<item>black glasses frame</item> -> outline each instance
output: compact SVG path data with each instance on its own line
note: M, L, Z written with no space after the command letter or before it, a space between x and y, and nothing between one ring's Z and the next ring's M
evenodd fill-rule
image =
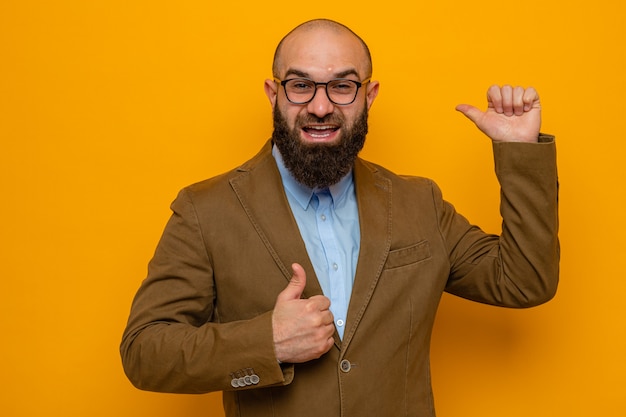
M274 77L274 81L281 85L285 91L285 96L290 103L300 105L310 103L315 97L319 86L323 86L328 99L332 103L336 105L350 105L355 101L359 90L362 86L370 82L372 78L368 78L362 81L358 81L349 79L337 78L339 79L333 79L327 82L317 82L307 78L300 77L282 80ZM296 80L300 80L309 82L314 84L314 92L312 96L309 100L298 102L300 101L294 101L290 99L285 87L286 83ZM353 99L347 103L336 103L330 96L328 90L328 84L338 82L350 82L355 84L357 88Z

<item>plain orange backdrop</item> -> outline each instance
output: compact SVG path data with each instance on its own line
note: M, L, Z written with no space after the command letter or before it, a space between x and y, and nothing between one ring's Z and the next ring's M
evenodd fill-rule
M54 416L65 417L222 416L220 393L196 396L147 393L134 389L123 374L117 349L129 308L169 213L168 205L181 187L232 168L255 153L271 133L270 107L263 91L275 45L286 32L304 20L325 16L348 24L368 42L374 58L374 78L381 82L380 94L371 111L370 133L363 155L400 173L428 176L436 180L458 210L489 232L499 232L498 192L489 142L453 107L463 101L483 107L489 84L534 85L542 95L544 131L557 135L559 167L562 256L561 286L555 300L541 307L518 311L494 308L444 295L432 342L433 381L439 417L620 417L626 415L626 280L623 275L626 193L624 103L626 96L626 7L619 1L530 1L348 2L321 1L306 4L202 1L3 0L0 6L0 204L1 343L0 414L7 417Z

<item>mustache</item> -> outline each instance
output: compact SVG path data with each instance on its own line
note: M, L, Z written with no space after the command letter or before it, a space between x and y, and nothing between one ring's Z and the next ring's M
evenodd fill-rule
M305 113L307 114L302 115L297 118L297 124L300 126L311 124L344 124L344 118L337 114L331 113L321 118L309 113Z

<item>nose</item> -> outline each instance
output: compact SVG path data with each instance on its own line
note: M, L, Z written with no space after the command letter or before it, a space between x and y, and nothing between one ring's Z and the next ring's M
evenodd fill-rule
M334 105L329 99L326 92L325 86L318 84L316 93L314 97L307 105L307 111L311 114L313 114L320 118L322 118L327 115L334 111Z

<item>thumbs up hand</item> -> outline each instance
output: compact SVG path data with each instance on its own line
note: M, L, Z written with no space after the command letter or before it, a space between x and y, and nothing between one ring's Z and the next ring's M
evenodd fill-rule
M300 299L306 285L306 274L301 265L295 263L292 265L293 275L288 285L277 297L272 317L273 333L276 356L280 362L299 363L319 358L333 346L334 320L333 316L329 309L330 301L327 297L319 295L306 299Z

